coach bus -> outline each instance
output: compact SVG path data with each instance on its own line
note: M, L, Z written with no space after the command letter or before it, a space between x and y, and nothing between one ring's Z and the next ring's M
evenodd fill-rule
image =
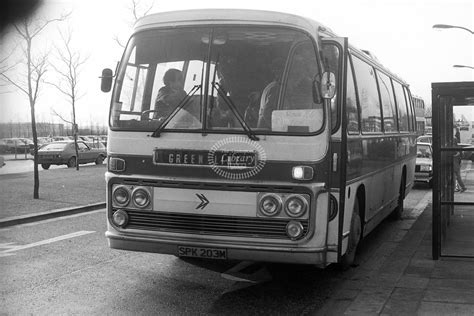
M425 105L424 101L421 97L414 95L412 95L412 99L413 105L415 112L416 128L419 135L423 135L425 132L426 121L425 116Z
M247 10L193 10L153 14L138 20L117 70L103 69L101 90L112 91L108 133L107 210L108 227L106 234L110 248L175 255L179 257L306 264L324 267L332 263L348 266L353 263L360 241L387 216L400 217L405 197L413 185L416 154L416 133L413 104L408 84L383 66L369 53L349 45L347 38L338 37L328 28L310 19L283 13Z

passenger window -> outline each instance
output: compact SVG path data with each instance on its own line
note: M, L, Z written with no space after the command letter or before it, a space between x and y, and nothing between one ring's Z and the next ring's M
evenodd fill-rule
M397 104L398 116L398 123L399 131L409 131L409 119L408 117L407 106L403 89L400 83L394 81L393 83L395 94Z
M358 58L354 58L353 61L357 85L358 89L359 101L361 109L361 125L362 132L381 132L381 115L375 72L373 67Z
M379 88L381 100L383 114L384 130L386 132L393 132L397 131L396 114L396 109L393 91L391 81L389 77L381 72L377 72Z
M348 57L347 66L348 64L347 75L347 80L346 103L347 125L348 133L355 134L359 133L359 118L357 106L357 102L354 81L350 60Z

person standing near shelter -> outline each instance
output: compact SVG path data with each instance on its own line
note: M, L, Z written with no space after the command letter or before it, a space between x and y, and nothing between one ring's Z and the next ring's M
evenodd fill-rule
M455 178L455 179L460 187L460 193L461 193L467 190L461 176L461 152L457 150L453 156L453 167ZM458 141L457 137L454 137L454 143L455 147L458 147Z

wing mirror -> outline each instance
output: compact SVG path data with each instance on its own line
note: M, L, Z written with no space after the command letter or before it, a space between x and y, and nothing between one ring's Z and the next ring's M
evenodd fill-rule
M324 72L322 75L321 79L320 88L321 94L323 99L331 99L335 96L336 90L336 78L334 73L330 72Z
M112 69L106 68L102 70L101 83L101 91L104 92L108 92L111 90L113 75Z

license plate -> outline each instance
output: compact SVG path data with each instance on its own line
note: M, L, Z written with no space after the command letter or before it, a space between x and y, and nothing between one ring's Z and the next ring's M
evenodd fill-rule
M191 247L187 246L178 246L178 256L183 257L193 257L200 258L215 259L219 259L223 260L227 259L227 254L226 249L212 248Z

